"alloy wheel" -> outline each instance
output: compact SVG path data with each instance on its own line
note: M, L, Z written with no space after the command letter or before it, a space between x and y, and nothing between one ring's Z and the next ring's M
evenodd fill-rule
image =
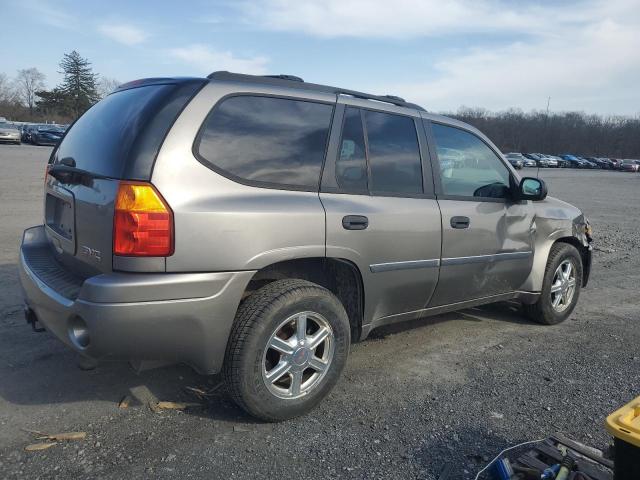
M556 312L562 312L570 306L574 296L576 287L576 270L571 259L564 259L557 268L554 274L550 292L551 300L551 305Z
M262 364L262 374L265 384L270 392L279 398L290 399L298 398L308 394L312 389L316 387L328 371L333 359L335 345L333 329L327 320L321 315L315 312L305 311L291 316L282 322L275 330L267 342Z

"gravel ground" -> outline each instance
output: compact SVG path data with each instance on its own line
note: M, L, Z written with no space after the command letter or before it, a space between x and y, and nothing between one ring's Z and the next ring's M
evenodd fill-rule
M150 400L197 401L184 387L216 388L220 378L198 376L186 367L171 367L136 374L124 363L105 364L90 372L77 369L78 358L46 333L34 335L24 323L16 269L17 251L22 229L41 222L42 174L49 147L0 146L0 456L0 478L252 478L282 476L310 478L437 478L446 464L453 463L453 478L469 478L501 449L514 443L547 436L558 431L589 445L604 449L610 441L603 427L604 416L640 393L640 294L640 243L639 234L640 175L599 171L543 170L540 175L548 181L551 194L579 206L593 222L596 249L592 279L571 319L556 327L537 326L522 319L517 305L506 303L441 316L375 332L370 340L353 346L346 371L333 393L319 408L306 417L276 425L253 422L217 389L200 408L155 413L146 406ZM24 429L48 432L86 431L86 440L63 443L41 452L24 452L24 447L36 439ZM134 398L129 409L118 409L118 403L126 394Z

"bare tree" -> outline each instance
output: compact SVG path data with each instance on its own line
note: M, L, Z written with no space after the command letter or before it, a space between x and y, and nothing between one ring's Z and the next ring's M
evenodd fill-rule
M569 153L588 156L603 156L619 158L640 158L640 117L611 116L607 117L579 112L560 112L548 114L544 111L534 111L526 113L515 109L499 112L491 112L481 109L474 109L465 107L450 115L475 126L490 137L503 152L515 151L526 153L537 152L555 154Z
M0 102L4 103L5 102L12 102L15 98L15 92L8 78L5 73L0 73Z
M114 78L103 77L99 79L97 90L98 90L98 94L101 99L105 97L112 92L119 86L121 85L121 82Z
M35 68L25 69L19 70L16 79L16 89L19 97L29 109L29 113L32 114L36 101L36 92L44 89L44 85L45 75Z

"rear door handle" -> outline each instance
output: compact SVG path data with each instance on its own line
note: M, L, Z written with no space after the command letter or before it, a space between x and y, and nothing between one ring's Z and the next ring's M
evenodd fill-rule
M450 219L450 224L452 228L459 229L463 229L468 228L470 224L470 220L469 217L461 216L455 216Z
M348 215L342 218L342 222L343 228L349 230L365 230L368 226L368 219L366 216L354 215Z

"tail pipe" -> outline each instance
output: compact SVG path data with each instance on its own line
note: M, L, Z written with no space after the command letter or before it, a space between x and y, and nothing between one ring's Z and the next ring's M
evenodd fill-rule
M26 322L31 325L34 332L40 333L45 331L45 328L37 327L38 319L35 313L32 309L25 305L24 309L24 313Z

